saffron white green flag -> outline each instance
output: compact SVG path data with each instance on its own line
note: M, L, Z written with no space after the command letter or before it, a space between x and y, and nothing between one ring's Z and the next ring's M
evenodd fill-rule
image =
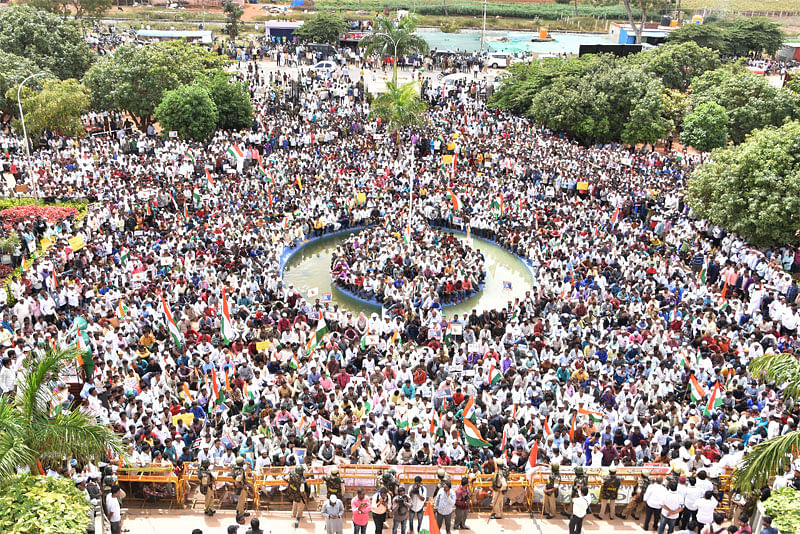
M309 355L312 352L322 343L325 336L328 332L326 321L325 321L324 317L318 321L316 331L313 337L310 338L306 347L306 351Z
M419 534L441 534L434 514L432 502L428 501L425 506L425 512L420 527Z
M694 375L691 375L690 380L690 397L693 402L699 402L706 394Z
M180 348L183 344L183 337L179 329L173 319L169 308L162 294L160 295L162 306L162 312L169 332L175 344Z
M499 369L492 365L489 371L488 378L490 385L495 385L502 379L502 374Z
M712 412L722 404L721 390L719 382L717 382L712 389L710 393L709 399L705 408L704 414L709 414Z
M226 292L223 287L222 294L221 325L221 334L226 344L230 344L236 337L237 334L232 324L229 311Z
M465 439L466 439L468 445L474 447L488 447L491 445L483 439L477 427L470 421L465 419L463 422L464 424Z

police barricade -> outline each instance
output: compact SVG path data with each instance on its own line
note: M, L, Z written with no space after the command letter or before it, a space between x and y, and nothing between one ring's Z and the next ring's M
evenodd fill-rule
M532 506L530 487L530 480L524 473L510 473L506 482L507 488L505 497L510 505L525 511L530 510ZM471 484L473 496L472 505L475 510L487 509L491 507L491 502L494 490L493 485L496 474L479 474L471 474Z
M123 489L128 488L126 499L141 499L143 503L150 500L168 499L171 507L173 502L182 503L183 495L183 488L179 477L175 475L171 466L150 465L146 466L127 466L119 467L117 471L117 481Z
M220 507L234 503L234 481L231 472L230 466L221 467L212 465L209 470L214 477L217 498L220 503ZM185 463L183 476L180 479L184 488L184 495L188 498L192 483L199 484L198 470L199 466L195 461L194 463ZM248 498L252 500L254 507L258 507L259 497L256 487L256 478L254 473L250 469L245 469L246 480L249 485L250 489L248 493ZM184 501L180 499L179 503L183 505Z

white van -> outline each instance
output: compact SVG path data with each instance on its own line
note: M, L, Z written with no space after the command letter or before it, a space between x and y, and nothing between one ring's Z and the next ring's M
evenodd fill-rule
M463 85L469 77L466 73L455 73L447 75L442 78L442 83L445 87L449 88L453 87L457 85Z
M504 68L508 67L511 61L511 57L509 54L501 52L489 52L487 59L487 65L491 68Z

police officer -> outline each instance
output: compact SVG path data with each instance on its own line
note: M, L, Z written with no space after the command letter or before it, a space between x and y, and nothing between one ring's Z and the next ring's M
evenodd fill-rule
M299 527L299 522L302 517L305 508L306 500L306 485L304 475L304 469L302 465L298 465L293 472L289 475L288 481L287 495L292 502L292 516L295 520L295 528Z
M599 514L593 514L598 518L602 518L607 508L609 509L610 514L609 519L613 519L615 515L615 508L621 481L616 475L616 467L613 466L609 468L609 474L603 482L600 493L601 503Z
M335 495L340 500L342 500L342 479L339 474L339 470L337 466L331 468L330 474L324 477L323 479L325 483L328 497Z
M498 458L496 462L498 469L494 476L492 483L493 496L492 497L492 513L490 517L492 519L500 519L502 516L506 492L508 488L507 481L502 468L505 464L504 459Z
M203 459L201 463L198 472L198 478L200 482L200 492L205 496L204 509L204 514L211 516L217 511L213 508L215 497L214 475L210 472L210 461L207 459Z
M551 519L556 512L556 499L560 482L560 464L551 464L551 473L546 484L544 491L543 513L547 519Z
M379 475L376 485L378 490L381 488L385 487L389 493L393 496L397 493L397 487L398 485L395 477L395 473L396 473L394 468L390 468L385 472L381 475Z
M640 514L644 504L643 497L650 483L649 472L643 470L640 480L638 480L630 501L626 506L622 514L617 516L625 520L630 514L637 522L639 518L637 512Z
M232 469L232 474L234 489L234 494L237 498L237 505L236 509L238 514L244 513L247 504L248 494L248 485L245 470L245 461L242 456L238 456Z

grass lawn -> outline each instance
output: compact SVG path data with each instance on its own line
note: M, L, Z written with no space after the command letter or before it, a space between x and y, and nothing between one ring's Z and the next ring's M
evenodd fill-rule
M769 12L782 11L800 12L800 1L796 0L682 0L682 7L689 9L700 10L704 9L734 11L742 11L746 12L753 11Z

